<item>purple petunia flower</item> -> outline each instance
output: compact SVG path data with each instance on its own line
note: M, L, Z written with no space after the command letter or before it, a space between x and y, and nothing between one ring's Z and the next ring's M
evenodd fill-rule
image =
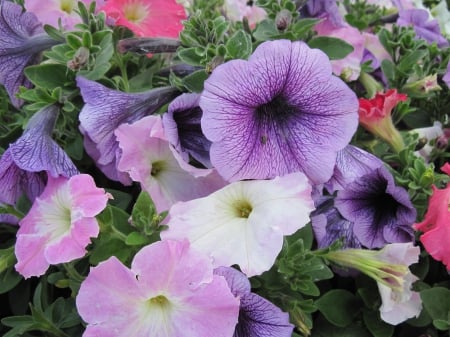
M354 232L354 223L344 218L334 206L334 198L331 196L322 196L317 200L315 201L316 209L311 214L311 222L315 237L318 243L318 248L325 248L329 246L337 240L342 240L342 248L361 248L361 243L355 235Z
M70 177L78 173L77 169L62 148L51 138L54 126L59 112L58 107L54 105L50 105L35 113L29 121L25 130L22 136L9 146L0 159L0 203L15 204L20 196L24 194L32 201L42 192L46 182L46 173L55 178L59 176Z
M410 9L406 10L401 10L399 13L399 17L397 20L397 25L402 26L412 26L418 38L423 39L430 43L436 42L439 48L448 47L449 45L448 40L443 36L442 36L438 21L436 20L429 20L429 15L427 11L423 9Z
M80 125L80 130L84 137L84 143L86 151L96 162L97 165L107 177L113 180L119 181L125 184L130 184L131 180L127 173L117 171L117 164L120 158L120 151L114 132L118 126L124 123L132 123L147 115L151 114L170 101L179 94L177 89L170 87L164 87L152 89L148 91L137 93L128 93L122 92L108 88L96 82L81 77L77 77L77 84L80 89L85 104L82 109L79 115Z
M334 204L336 208L343 217L354 224L353 231L356 236L363 246L370 248L378 248L383 246L387 243L404 242L409 242L413 240L414 236L413 231L411 226L414 222L416 218L416 211L409 198L408 192L403 188L395 185L393 177L385 167L380 167L348 184L345 190L338 191Z
M371 172L375 169L384 165L383 161L370 153L352 145L349 145L342 150L338 152L334 172L332 177L325 185L325 186L330 194L337 190L345 189L348 184L360 177Z
M226 267L219 267L214 270L214 274L223 276L227 282L233 295L240 298L240 303L239 316L233 337L290 337L293 330L293 325L289 323L289 315L281 310L269 301L258 295L251 292L250 283L245 275L234 268Z
M199 94L191 93L180 95L169 104L167 113L163 115L163 124L165 132L169 142L174 146L177 151L186 162L189 162L189 155L207 168L211 168L209 153L211 142L203 135L200 122L203 113L198 104L200 96Z
M200 124L205 135L212 142L210 153L211 163L226 180L233 181L244 179L266 179L301 170L315 184L327 182L332 175L337 153L348 144L358 125L358 101L353 91L340 79L332 75L330 60L322 51L310 48L304 43L299 41L278 40L261 43L248 60L232 60L217 67L206 81L199 103L204 113Z
M4 85L8 93L12 104L16 107L20 107L23 102L15 96L20 86L31 87L31 83L26 78L23 71L26 66L37 63L41 52L58 43L54 40L44 33L42 26L34 14L22 11L22 7L9 1L0 1L0 84Z
M329 16L329 18L336 27L346 26L346 24L343 18L340 13L339 8L335 0L309 0L306 4L306 12L307 16L316 17L321 17L325 15Z

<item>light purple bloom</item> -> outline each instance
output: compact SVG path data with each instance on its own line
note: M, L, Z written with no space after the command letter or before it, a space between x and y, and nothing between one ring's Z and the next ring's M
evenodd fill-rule
M122 124L114 131L122 153L117 167L120 171L128 173L133 180L141 183L141 187L149 193L154 202L158 212L166 211L176 202L189 200L206 196L227 184L214 169L200 169L186 163L170 145L165 136L160 116L147 116L131 124Z
M240 298L240 304L239 317L233 337L291 337L294 326L289 322L289 315L281 310L269 301L258 295L251 292L250 282L244 274L233 268L227 267L219 267L214 270L214 274L223 276L226 280L234 296Z
M383 161L370 153L352 145L349 145L342 150L338 152L337 157L336 164L332 178L325 184L325 186L330 194L337 190L345 189L347 185L362 176L371 172L375 169L384 165Z
M163 122L164 130L168 140L175 148L185 161L189 162L190 156L209 169L211 166L209 155L209 151L211 143L202 133L200 121L203 113L199 105L200 94L191 93L180 95L169 104L167 113L163 115Z
M23 12L22 7L14 3L7 1L0 1L0 84L4 85L12 103L15 107L19 107L24 103L15 96L20 86L31 87L31 83L26 78L23 71L26 66L37 63L41 52L58 43L54 40L44 33L42 26L35 15L31 13Z
M358 125L358 101L353 91L340 79L333 76L329 59L322 51L310 48L303 42L293 42L286 40L267 41L258 46L248 60L232 60L217 67L206 81L200 100L203 116L201 122L202 129L207 138L212 141L210 155L212 164L226 180L233 181L244 179L266 179L297 171L303 172L313 183L323 183L330 179L335 163L337 152L348 144Z
M400 26L412 26L418 38L423 39L430 43L436 42L439 48L449 47L449 43L446 38L442 36L438 21L433 19L434 20L429 20L429 14L426 10L422 9L409 9L407 10L401 10L399 13L399 17L396 23Z
M232 294L226 281L222 276L213 274L213 269L210 259L190 247L186 240L181 242L175 241L159 241L143 248L136 254L129 269L114 256L94 267L81 285L76 301L76 305L80 315L87 324L83 337L231 337L238 319L239 301Z
M82 77L77 77L77 83L85 103L79 115L80 125L80 130L84 137L84 143L86 151L96 162L97 165L108 178L122 182L124 184L130 184L131 180L127 173L117 171L117 164L120 158L120 151L114 132L118 126L124 123L131 123L136 121L147 115L154 113L157 109L171 101L178 93L177 89L170 87L162 87L139 93L127 93L116 90L110 89L94 81L89 80Z
M334 203L336 208L343 217L349 221L354 223L353 230L354 233L363 246L370 248L376 248L383 247L386 243L403 242L411 242L414 237L412 226L416 218L416 211L409 198L408 192L403 188L395 185L394 178L385 167L380 167L348 184L345 190L338 191Z
M310 0L306 3L306 7L308 16L317 17L322 17L328 15L333 24L337 27L346 25L345 21L340 14L339 8L335 0Z
M24 170L32 172L46 171L50 176L55 177L61 176L70 177L79 173L77 169L69 157L64 151L52 138L52 134L56 121L60 109L55 105L50 105L35 113L29 121L23 134L17 141L10 145L9 149L12 157L17 166Z

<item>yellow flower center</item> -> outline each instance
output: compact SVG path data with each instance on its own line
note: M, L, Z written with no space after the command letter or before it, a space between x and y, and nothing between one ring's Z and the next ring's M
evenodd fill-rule
M240 200L236 202L233 205L235 213L236 216L242 218L248 218L250 214L252 211L252 205L246 200Z
M156 177L158 176L160 172L164 170L166 166L166 163L163 161L157 161L152 163L151 176Z
M146 18L148 14L148 6L138 1L130 1L125 4L123 8L124 14L128 21L135 23L139 23L140 22Z
M65 12L69 14L71 14L75 6L75 1L73 0L61 0L60 5L60 9Z

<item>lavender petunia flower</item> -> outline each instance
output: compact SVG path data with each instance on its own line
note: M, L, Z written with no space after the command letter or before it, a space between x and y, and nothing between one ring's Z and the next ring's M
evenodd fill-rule
M385 167L380 167L348 184L345 190L338 191L334 202L335 206L339 212L344 218L354 223L353 231L356 236L363 246L370 248L378 248L383 246L387 243L404 242L411 242L414 237L413 231L411 226L414 222L416 218L416 211L409 198L408 192L401 187L395 185L393 177Z
M51 137L56 121L60 109L55 105L50 105L37 112L33 116L29 121L23 135L14 143L10 145L9 149L12 157L16 165L23 170L31 172L47 171L47 173L53 177L63 176L68 178L79 173L77 169L69 157L64 151Z
M130 184L131 180L127 173L117 171L117 164L120 158L120 151L114 132L117 127L124 123L132 123L147 115L151 114L178 95L177 89L170 87L164 87L152 89L148 91L137 93L128 93L122 92L108 88L96 82L81 77L77 77L77 83L85 103L79 115L80 125L80 130L84 137L84 143L86 151L96 162L97 165L107 177L113 180L119 181L125 184Z
M449 47L449 43L446 38L442 36L438 21L436 20L429 20L429 15L427 11L423 9L409 9L407 10L401 10L399 13L399 17L397 21L397 25L402 26L412 26L418 38L423 39L430 43L436 42L439 48Z
M203 135L200 123L202 115L202 111L198 104L200 96L199 94L191 93L180 95L169 104L167 113L163 115L163 124L165 132L169 142L174 146L177 151L186 162L189 162L189 155L207 168L211 168L209 153L211 142Z
M340 13L339 8L335 0L309 0L306 4L304 12L305 12L306 16L317 17L321 17L325 15L328 15L333 24L338 27L345 26L346 24L343 18Z
M289 323L289 315L281 310L269 301L258 295L251 292L250 283L245 275L234 268L226 267L219 267L214 270L214 274L223 276L227 282L233 295L240 298L240 303L239 316L233 337L290 337L293 330L293 325Z
M42 26L35 15L27 12L23 12L21 6L8 1L0 1L0 84L4 85L8 93L12 104L16 107L20 107L23 102L15 96L20 86L31 87L31 83L26 78L23 71L26 66L37 63L41 52L58 43L43 32Z
M354 227L354 223L344 218L334 206L334 198L331 196L321 196L315 203L316 209L311 214L311 222L315 237L318 243L318 248L326 248L336 241L341 239L343 248L361 248L361 243L355 235L353 231Z
M333 76L329 59L322 51L310 48L304 43L299 41L278 40L265 42L258 46L248 61L240 60L232 60L217 67L206 81L199 103L204 113L200 124L205 135L212 142L210 154L212 164L226 180L233 181L244 179L266 179L297 171L305 173L310 180L317 184L327 182L332 175L337 153L348 144L358 125L358 102L354 93L341 79Z
M375 169L384 165L383 161L370 153L352 145L349 145L342 150L338 152L334 172L332 177L325 185L325 186L330 194L337 190L345 189L348 184L360 177L371 172Z

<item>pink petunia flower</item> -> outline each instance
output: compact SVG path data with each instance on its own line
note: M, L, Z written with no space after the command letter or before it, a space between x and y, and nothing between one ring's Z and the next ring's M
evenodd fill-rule
M215 266L230 266L238 263L243 272L248 276L258 275L270 269L282 248L283 236L292 234L309 222L309 214L313 209L313 204L311 196L311 187L304 174L297 172L270 180L263 180L241 181L230 184L206 197L176 204L169 210L168 230L161 232L161 238L166 239L182 239L187 238L193 246L213 258Z
M225 0L223 8L226 16L229 20L234 22L241 21L245 18L243 17L247 18L250 27L253 28L255 27L257 23L265 19L267 15L266 11L259 7L254 4L248 4L252 2L245 0Z
M177 38L179 33L183 28L182 21L187 18L185 8L174 0L108 0L99 10L104 11L108 17L113 19L116 25L127 27L138 36L143 37L170 37Z
M404 147L403 139L399 132L395 127L392 120L391 113L395 106L401 101L406 101L408 97L404 94L399 94L396 89L389 89L385 93L381 92L377 93L374 98L369 99L361 98L359 100L359 122L363 127L373 134L385 140L392 146L394 150L399 151Z
M422 222L414 224L414 229L423 232L420 239L426 250L433 258L444 263L449 271L450 269L450 247L447 242L450 242L450 211L449 207L450 203L450 183L443 189L439 189L433 186L433 193L429 200L429 204L428 209ZM444 172L450 175L450 164L448 162L440 169Z
M129 269L114 256L94 267L81 285L76 301L76 305L80 315L88 325L82 337L139 337L143 336L162 337L232 337L238 318L239 300L234 297L225 279L221 276L213 274L211 260L190 248L188 241L160 241L143 248L137 253Z
M131 124L124 123L114 131L122 153L118 166L119 171L127 172L133 180L141 183L142 188L148 192L154 201L156 208L159 212L167 210L177 201L185 201L206 196L227 184L214 169L199 169L187 164L170 144L165 136L161 118L157 116L147 116Z
M16 270L26 278L44 274L50 265L68 262L84 256L86 252L86 247L90 242L90 238L98 236L99 227L95 216L104 209L110 196L101 188L97 188L92 177L86 174L79 174L68 179L63 177L54 178L49 174L48 182L42 194L36 198L29 212L19 223L20 227L17 233L17 241L15 247L15 252L17 259Z
M83 2L89 9L89 6L93 0L47 0L43 1L29 0L24 0L24 6L27 11L35 14L43 24L48 24L55 27L58 27L58 21L60 18L63 29L68 30L72 29L77 24L82 22L81 18L76 11L78 8L77 2L79 1ZM104 0L96 0L97 8L103 4Z

